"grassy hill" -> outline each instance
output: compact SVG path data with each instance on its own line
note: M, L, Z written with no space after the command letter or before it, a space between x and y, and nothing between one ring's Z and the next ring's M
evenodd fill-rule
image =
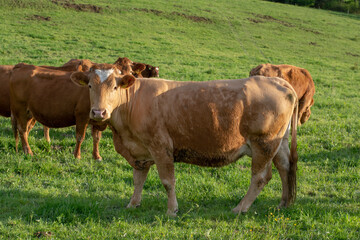
M174 1L156 0L152 1L58 0L0 0L0 64L32 63L38 65L61 65L71 58L88 58L96 62L113 62L121 55L138 62L145 62L160 67L160 77L168 79L201 81L219 79L246 78L251 69L261 63L290 64L308 69L312 75L316 86L315 102L310 120L298 129L299 168L298 173L298 195L296 203L288 209L276 210L281 196L281 180L274 167L272 179L259 196L247 214L235 216L230 211L246 193L250 182L250 158L242 158L237 163L221 168L204 168L183 164L176 164L177 194L180 211L176 219L168 218L165 214L167 197L154 167L150 172L144 188L142 206L136 209L125 209L133 191L131 166L114 150L110 130L105 131L99 149L104 161L99 163L91 159L92 139L89 130L83 145L81 161L74 159L72 153L75 145L74 128L51 129L51 144L42 139L42 130L39 124L30 134L29 141L35 156L31 157L15 152L9 119L0 117L0 239L32 239L39 231L44 236L48 230L54 239L310 239L358 239L360 232L360 112L360 18L357 16L255 0L229 1L224 0Z

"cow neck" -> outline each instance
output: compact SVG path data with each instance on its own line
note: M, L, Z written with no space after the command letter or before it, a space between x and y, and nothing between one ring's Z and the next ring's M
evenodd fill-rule
M120 100L118 106L119 110L121 114L123 122L124 121L129 122L131 121L131 117L133 113L139 89L141 85L140 81L138 79L133 85L128 88L120 90Z

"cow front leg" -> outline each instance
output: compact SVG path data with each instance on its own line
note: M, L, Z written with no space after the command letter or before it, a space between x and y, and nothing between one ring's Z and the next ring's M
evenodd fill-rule
M150 167L147 168L139 170L134 168L133 171L134 191L134 192L128 205L127 204L127 208L134 208L140 206L142 190L149 171Z
M85 137L85 133L87 126L87 124L78 124L77 122L76 127L76 144L75 148L74 153L75 158L80 159L81 157L81 145Z
M98 161L102 161L102 158L99 153L99 143L101 138L102 132L93 125L92 128L93 147L93 152L92 154L94 159Z
M50 143L49 128L45 126L43 126L44 137L47 142Z

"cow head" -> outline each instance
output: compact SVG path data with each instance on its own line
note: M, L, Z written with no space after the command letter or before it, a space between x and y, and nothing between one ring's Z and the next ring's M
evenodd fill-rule
M84 60L81 60L78 67L78 71L86 72L90 70L90 69L95 63L94 64L91 60L87 59L82 59Z
M303 112L299 112L299 117L298 115L299 121L299 123L297 124L301 125L306 122L309 118L311 114L311 110L310 109L313 104L314 104L314 100L312 98L310 104L307 105Z
M114 63L114 64L122 73L122 74L126 75L127 74L131 74L132 72L132 70L131 66L133 65L133 62L129 59L125 57L123 58L119 57Z
M91 106L90 114L90 118L97 121L104 121L110 118L112 111L121 104L121 94L123 90L133 85L135 81L135 77L131 75L121 75L121 72L114 65L108 64L99 64L92 67L89 72L74 72L71 76L71 80L78 85L84 86L88 86L90 93L90 102Z
M148 68L150 72L150 76L148 77L159 77L159 67L157 67L149 66L148 64L147 68Z

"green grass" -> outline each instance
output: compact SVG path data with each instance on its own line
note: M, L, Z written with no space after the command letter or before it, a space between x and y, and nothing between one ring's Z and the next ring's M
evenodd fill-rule
M246 193L250 180L250 157L223 168L204 168L183 164L176 164L177 194L180 211L176 219L165 216L167 198L155 168L151 169L144 188L142 206L136 209L125 209L133 191L131 166L114 150L110 130L105 130L99 151L104 159L101 164L91 159L92 141L89 129L82 148L82 160L75 160L72 154L75 145L74 128L50 129L51 144L43 139L40 124L31 131L29 141L35 156L31 157L15 152L9 119L0 117L0 239L34 239L34 233L50 231L52 239L287 239L358 239L360 235L360 113L360 20L358 16L254 0L230 1L186 1L120 1L90 0L73 2L93 4L102 7L101 13L78 12L44 0L0 0L0 64L13 64L24 62L40 65L60 65L72 58L88 58L96 62L113 62L121 55L138 62L145 62L160 67L160 76L167 79L200 81L219 79L246 78L251 69L261 63L290 64L308 69L312 75L316 86L315 102L310 120L298 129L298 145L299 161L297 202L287 209L275 210L281 196L281 183L279 175L274 168L273 178L258 197L247 214L235 216L230 211ZM50 21L38 20L34 15L50 17ZM191 16L204 17L197 23Z

